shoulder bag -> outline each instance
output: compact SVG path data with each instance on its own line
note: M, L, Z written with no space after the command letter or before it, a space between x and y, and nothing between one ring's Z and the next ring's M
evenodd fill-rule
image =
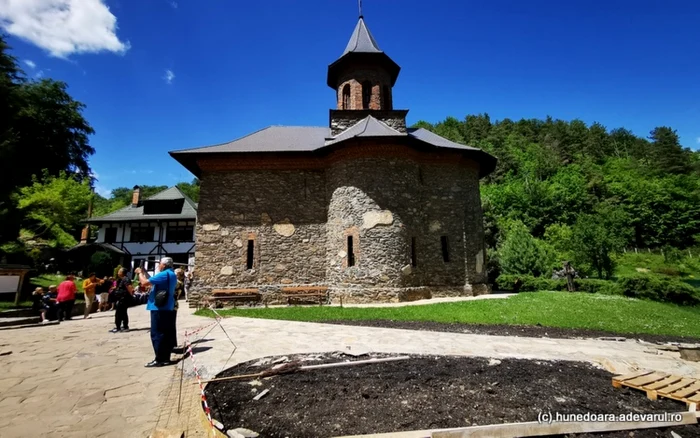
M164 307L167 305L170 293L169 290L170 276L168 271L167 278L167 289L163 290L156 291L154 299L154 303L158 308Z

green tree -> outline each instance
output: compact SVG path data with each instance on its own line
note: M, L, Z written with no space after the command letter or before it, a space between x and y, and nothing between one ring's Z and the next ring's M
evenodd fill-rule
M23 213L18 209L16 193L22 187L34 184L34 175L40 180L46 176L58 177L63 170L79 180L89 180L91 174L87 159L95 152L89 144L88 136L95 132L83 117L84 105L70 97L65 83L48 79L38 81L27 81L15 58L11 56L4 38L0 36L0 176L0 243L15 240L19 234L20 225L24 220Z
M533 237L525 225L519 221L515 221L506 226L505 238L503 240L498 249L498 258L500 262L501 269L504 274L521 274L537 276L546 275L550 273L555 261L555 255L553 250L544 242Z
M620 209L606 206L600 208L595 214L583 214L579 216L571 231L570 247L573 258L574 266L583 272L594 271L599 278L608 279L614 275L615 261L614 256L622 251L628 241L630 234L627 224L630 217Z
M668 127L657 127L651 131L649 139L653 141L651 150L658 169L663 172L667 172L677 174L687 173L690 169L690 163L688 151L684 150L680 144L676 131Z
M20 189L17 198L17 206L26 219L23 223L22 238L25 242L45 243L53 247L69 247L77 243L75 237L81 228L81 222L86 216L88 203L91 193L89 182L85 180L81 181L74 175L61 171L58 176L54 177L45 172L41 179L35 176L31 185Z
M110 199L113 201L117 201L121 202L122 206L130 205L132 201L133 188L123 187L119 187L112 190L112 195ZM154 185L139 185L141 200L144 200L168 188L168 186L164 185L152 186Z
M189 183L183 182L177 184L177 187L195 202L199 202L199 196L200 182L198 178L194 178L192 182Z

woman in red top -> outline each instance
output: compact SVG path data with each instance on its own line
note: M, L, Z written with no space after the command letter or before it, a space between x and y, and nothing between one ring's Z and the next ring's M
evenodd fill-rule
M64 281L60 283L57 289L58 294L56 300L59 309L58 314L59 321L68 320L72 320L72 311L75 300L75 296L77 289L75 284L73 275L68 275Z

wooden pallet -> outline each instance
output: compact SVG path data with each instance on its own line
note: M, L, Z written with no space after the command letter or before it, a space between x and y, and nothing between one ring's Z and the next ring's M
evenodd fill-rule
M655 400L659 397L667 398L683 402L689 407L694 408L700 403L700 380L693 378L677 376L666 373L655 371L643 370L631 374L614 376L612 380L613 387L620 388L624 386L644 391L650 400Z

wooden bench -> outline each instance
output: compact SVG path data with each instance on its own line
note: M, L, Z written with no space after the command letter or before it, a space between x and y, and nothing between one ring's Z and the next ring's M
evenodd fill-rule
M231 302L235 308L236 302L244 301L243 302L249 301L259 302L262 296L258 289L252 288L248 289L213 289L209 299L214 302Z
M327 294L328 287L324 286L302 286L298 287L284 287L281 289L282 293L282 297L288 299L288 304L291 305L292 301L309 300L318 299L320 305L321 305L328 300L328 292Z

